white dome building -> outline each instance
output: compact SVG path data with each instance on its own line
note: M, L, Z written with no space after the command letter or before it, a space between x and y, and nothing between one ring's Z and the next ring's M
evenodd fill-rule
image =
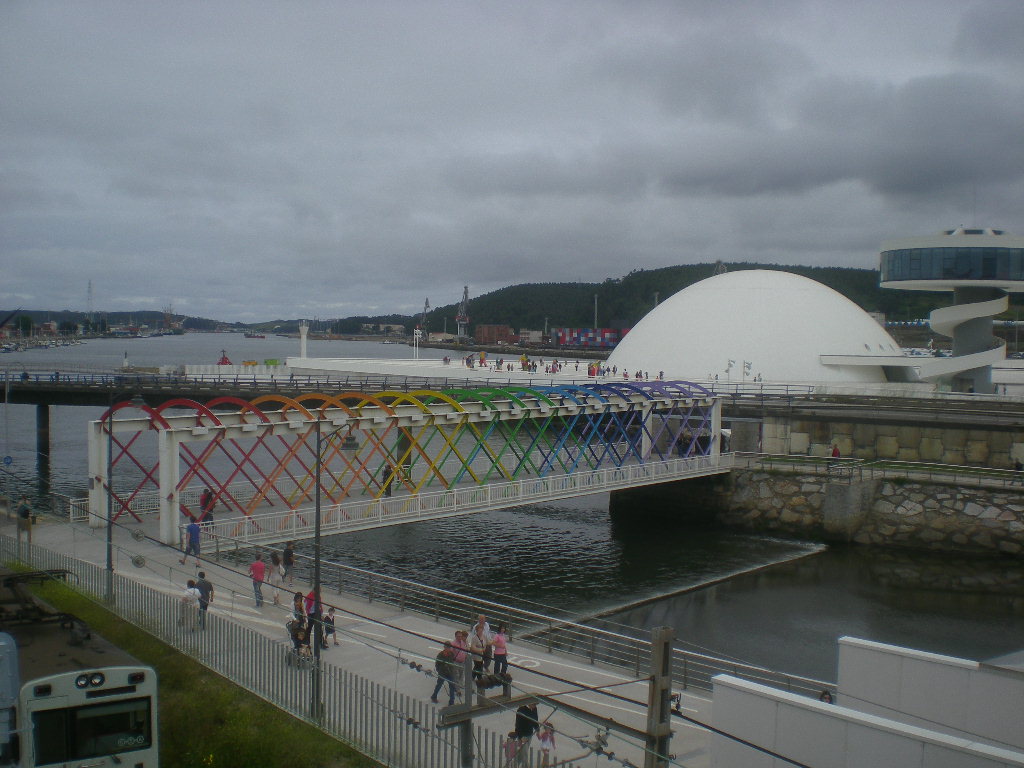
M661 370L668 379L752 381L757 377L769 382L881 383L914 379L913 371L894 358L904 359L896 341L866 312L838 292L809 278L781 271L757 269L723 273L693 284L677 293L646 315L628 334L609 357L608 364L626 372L647 371L652 378Z

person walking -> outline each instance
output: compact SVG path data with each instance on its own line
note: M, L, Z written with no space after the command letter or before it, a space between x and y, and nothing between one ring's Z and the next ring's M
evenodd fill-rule
M184 629L190 631L194 631L196 627L197 611L199 606L200 594L194 579L188 579L185 591L182 595L180 604L181 612L179 619L179 625Z
M255 598L255 604L257 608L261 608L263 603L262 586L265 579L266 571L266 563L264 562L262 553L257 553L254 561L250 564L248 572L252 580Z
M281 558L276 552L272 552L270 556L271 561L268 568L268 581L273 593L272 598L274 605L281 605L280 592L283 586L283 579L284 571Z
M542 754L540 768L549 768L554 759L555 747L555 731L553 726L549 721L545 721L542 725L538 734L538 738Z
M531 739L540 727L536 702L529 702L521 705L516 712L514 731L519 744L519 754L524 755L528 749Z
M185 545L183 555L179 562L184 565L186 562L190 553L194 555L196 559L195 565L199 568L200 562L200 544L201 530L199 524L193 519L186 528L185 535Z
M294 586L293 578L294 560L294 542L289 540L286 544L282 554L282 563L284 570L284 579L289 587Z
M492 658L493 648L493 634L484 614L479 614L476 623L470 630L469 636L470 650L476 650L472 647L476 641L473 636L478 636L482 642L483 647L481 656L473 661L481 661L481 671L489 671Z
M19 546L24 533L28 547L32 545L32 509L26 495L23 494L20 499L16 507L17 535Z
M293 620L294 620L300 623L305 623L305 617L304 596L299 590L293 594L292 613Z
M506 675L508 672L508 651L507 649L508 637L506 626L502 623L498 628L493 637L492 645L493 649L494 671L495 675Z
M196 583L196 587L199 592L199 628L204 631L206 627L206 618L209 605L213 602L214 594L214 588L211 582L207 578L205 572L199 571Z
M830 459L828 463L829 468L832 468L838 465L840 456L839 448L837 444L833 443L831 448Z
M435 670L438 677L430 699L434 704L438 703L437 696L444 684L447 683L449 692L449 707L455 703L455 662L454 658L455 654L450 641L445 641L443 648L437 655L435 659Z
M206 526L212 525L214 508L216 503L215 496L210 488L206 487L200 497L200 515L199 519L202 524Z
M322 606L315 591L311 589L304 599L304 608L309 636L310 643L315 642L317 647L324 649L326 644L323 641L323 627L321 621Z
M483 676L485 669L485 661L487 653L490 647L490 638L488 634L481 625L474 625L474 629L470 632L468 640L468 651L473 655L473 675L474 679L479 679Z
M326 614L323 619L324 637L324 646L331 644L332 639L334 647L340 644L337 638L335 623L335 610L333 606L329 606Z

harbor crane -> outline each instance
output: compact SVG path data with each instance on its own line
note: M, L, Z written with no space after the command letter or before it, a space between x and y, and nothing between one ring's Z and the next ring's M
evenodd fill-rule
M465 338L468 334L468 324L469 320L468 313L468 286L464 286L464 290L462 300L459 306L455 320L457 325L457 335L459 339Z
M429 298L428 296L425 300L423 309L420 318L420 329L425 332L427 323L427 315L430 309Z

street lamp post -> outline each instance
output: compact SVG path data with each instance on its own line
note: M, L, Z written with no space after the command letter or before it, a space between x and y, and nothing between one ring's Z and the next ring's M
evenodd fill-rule
M113 548L112 544L113 530L113 493L112 484L113 462L113 393L110 394L108 407L107 422L108 439L107 444L107 463L106 482L107 486L106 533L106 578L105 599L108 604L113 603Z
M321 488L320 480L322 468L322 408L317 411L316 424L316 432L315 493L314 554L313 586L314 602L314 612L318 623L313 632L313 652L314 660L312 672L313 676L311 688L311 716L315 722L320 722L322 709L321 704L321 681L320 662L323 625L321 594Z

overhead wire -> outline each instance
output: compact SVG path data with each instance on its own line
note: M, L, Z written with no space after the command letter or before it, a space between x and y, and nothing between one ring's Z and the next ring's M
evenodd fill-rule
M554 674L526 668L510 663L510 668L531 673L549 681L578 686L573 692L589 692L638 707L646 710L647 703L605 690L606 687L615 687L623 683L617 683L611 686L579 686L578 682ZM693 725L800 768L811 768L804 764L736 736L703 722L673 710L672 715ZM425 641L438 642L437 638L395 625L383 620L362 614L352 610L330 604L321 599L322 605L333 608L342 613ZM336 632L340 630L364 646L399 660L399 657L386 651L384 647L400 648L384 642L379 646L364 638L359 637L350 631L336 627ZM146 534L144 539L164 548L173 549L176 553L178 549ZM239 571L215 562L217 567L239 576L246 576ZM127 529L123 524L116 521L113 525ZM569 691L550 694L554 697Z

